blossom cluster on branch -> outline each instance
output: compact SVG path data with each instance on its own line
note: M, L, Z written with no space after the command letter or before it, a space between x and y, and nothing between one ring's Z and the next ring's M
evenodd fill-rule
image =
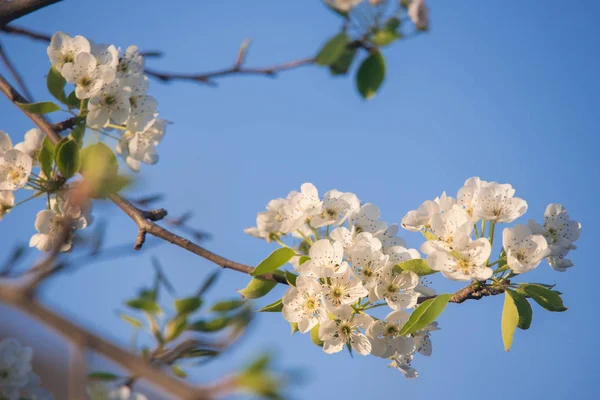
M550 204L545 213L543 226L531 220L528 225L517 225L505 228L502 234L502 249L497 259L491 260L496 224L511 223L524 214L528 207L526 201L514 196L515 192L511 185L487 182L475 177L467 180L455 199L444 193L435 199L424 202L417 210L409 211L402 219L402 227L409 231L421 232L426 239L419 250L407 248L406 242L398 236L398 225L381 221L379 208L371 203L361 204L356 194L332 190L320 197L314 185L307 182L284 198L274 199L267 204L266 211L258 213L255 226L244 231L250 235L282 246L257 267L258 271L283 274L290 287L281 299L261 311L277 311L301 333L310 333L313 340L328 354L339 352L345 347L362 355L370 354L392 360L391 364L412 379L419 375L410 365L416 353L431 355L430 332L439 328L435 319L450 300L449 294L436 295L434 290L420 283L420 277L438 272L450 280L470 281L479 288L490 288L493 294L505 292L519 304L531 298L551 311L565 311L559 295L546 285L511 282L511 278L535 269L545 258L553 269L563 271L574 264L565 258L580 235L581 224L570 219L563 205ZM282 241L289 235L301 241L294 248ZM294 272L278 270L288 262L292 265ZM381 306L391 309L387 315L381 315ZM427 299L418 308L419 296ZM522 329L528 329L528 324L522 323ZM406 311L415 308L411 315Z
M0 341L0 400L53 400L52 394L41 386L41 380L32 370L32 366L33 350L29 347L24 347L16 340L12 338L8 338Z

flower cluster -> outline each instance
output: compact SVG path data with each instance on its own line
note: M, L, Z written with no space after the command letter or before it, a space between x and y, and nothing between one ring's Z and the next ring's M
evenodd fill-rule
M290 261L299 276L282 298L282 315L302 333L313 332L323 343L323 350L329 354L340 352L345 346L361 355L371 355L392 360L392 365L400 370L408 377L417 377L416 371L409 366L416 352L426 355L431 354L430 331L437 329L437 323L413 334L400 334L409 316L405 310L416 306L421 295L433 295L433 291L420 284L419 276L413 272L398 270L395 266L404 261L420 258L418 250L407 248L404 240L397 236L398 224L389 225L380 218L380 210L373 204L361 204L356 195L335 190L327 191L321 200L314 185L305 182L299 191L292 191L287 197L273 200L267 206L267 211L257 214L257 226L245 231L253 236L283 244L282 237L289 234L302 239L299 249L300 254ZM383 306L391 309L387 316L377 320L370 311Z
M401 0L397 3L407 9L409 17L415 25L418 30L428 30L429 26L429 12L428 8L423 0ZM331 7L342 12L347 13L351 11L365 1L362 0L324 0ZM379 0L369 0L368 3L372 6L380 6L385 1Z
M17 340L10 338L0 341L0 399L5 400L52 400L53 396L50 392L40 386L41 380L36 374L32 372L32 365L33 349L21 346Z
M157 108L158 104L155 98L147 94L149 84L148 79L144 74L144 60L137 46L129 46L124 52L112 45L96 44L81 36L72 37L62 32L58 32L53 35L47 51L54 68L63 76L66 81L75 85L74 95L81 101L81 107L86 109L86 125L92 129L103 132L107 128L115 129L122 134L117 147L118 154L122 156L129 167L135 171L139 171L141 163L156 164L158 159L155 148L163 137L166 127L166 121L158 118Z
M440 272L446 277L453 280L472 280L485 281L494 275L490 262L496 224L513 222L527 211L528 206L525 200L515 197L515 189L509 184L482 181L477 176L467 180L454 199L444 193L438 198L426 201L416 210L408 212L402 219L402 226L409 231L421 231L429 240L421 246L421 251L428 255L429 268ZM573 244L580 236L581 224L570 219L564 207L559 204L550 204L546 209L543 226L530 219L528 225L516 225L504 229L502 233L503 250L497 263L505 265L515 274L522 274L536 268L544 258L554 270L564 271L574 264L565 257L569 251L576 248ZM488 227L489 237L485 237L486 223ZM476 229L481 220L481 230Z

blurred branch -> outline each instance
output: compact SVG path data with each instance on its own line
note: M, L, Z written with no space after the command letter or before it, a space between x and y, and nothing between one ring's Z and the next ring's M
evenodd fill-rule
M59 2L60 0L5 0L0 2L0 28L12 21L26 15L52 4Z
M12 76L15 81L27 98L31 101L33 101L33 97L31 93L27 88L21 76L16 69L14 65L9 58L1 43L0 44L0 60L2 61L6 68Z
M40 33L23 28L14 26L4 26L0 28L0 31L4 31L5 33L9 33L15 35L21 36L25 36L32 39L46 42L50 42L51 36L47 35L43 33Z

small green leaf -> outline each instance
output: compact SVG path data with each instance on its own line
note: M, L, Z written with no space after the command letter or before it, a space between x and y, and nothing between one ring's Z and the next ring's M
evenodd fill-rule
M532 319L532 310L531 306L525 297L514 291L509 289L505 290L511 297L517 309L519 317L518 326L521 330L526 330L530 327Z
M159 313L161 310L159 306L156 302L149 299L137 298L138 299L133 299L126 302L127 305L132 308L145 311L149 313L154 314Z
M343 54L346 47L349 42L349 39L346 33L340 33L328 40L318 53L315 60L318 65L328 66L334 64Z
M69 135L71 139L75 140L79 145L79 147L81 147L84 135L85 135L86 125L84 124L79 124L74 127L71 131Z
M171 367L172 369L173 374L180 378L185 378L187 377L187 373L177 365L174 365Z
M311 341L316 345L322 347L323 347L324 342L320 339L318 333L320 325L321 324L318 324L312 328L310 332Z
M371 42L377 46L381 47L386 46L390 44L401 37L399 33L392 29L385 28L377 31L371 38Z
M143 323L138 319L128 315L121 313L118 314L121 319L130 324L136 328L138 328L142 327Z
M27 103L19 103L15 103L23 110L30 113L35 114L47 114L61 110L59 106L52 102Z
M202 306L202 300L197 297L186 297L188 298L183 298L175 300L175 307L177 314L182 315L186 315L191 313L195 311Z
M383 82L385 77L385 60L380 52L373 53L363 61L357 73L356 78L357 89L364 99L369 99L373 97Z
M505 298L502 316L501 328L504 347L505 351L509 351L512 345L514 333L519 322L519 316L517 308L514 302L512 297L507 293L505 293Z
M296 286L296 282L298 275L295 274L289 271L285 271L285 277L288 284L295 287Z
M560 295L549 289L543 286L527 284L520 285L525 292L541 306L549 311L558 312L566 311L567 309L564 305Z
M273 271L287 263L296 253L292 248L283 247L274 251L257 266L251 274L253 276L258 276Z
M213 332L221 330L227 326L229 319L224 317L220 317L212 320L200 320L192 323L188 325L187 330L206 332Z
M88 379L95 381L106 381L104 382L112 381L120 379L122 379L123 378L119 376L111 373L105 372L93 372L88 374Z
M62 139L57 146L55 157L55 162L59 170L63 176L68 179L76 174L81 165L81 161L78 142L68 139L63 143Z
M258 310L258 312L281 312L283 308L282 298Z
M181 357L184 358L190 358L209 357L213 357L218 355L219 353L218 351L209 349L195 349L186 353Z
M55 66L52 66L49 71L47 77L47 87L50 93L58 100L64 104L68 104L67 98L64 92L64 88L66 84L66 80L64 78L61 73L56 70Z
M420 276L424 276L432 274L439 272L438 271L431 269L428 265L425 259L413 259L406 261L402 262L394 266L394 271L398 273L405 271L411 271L415 273Z
M334 63L329 66L331 74L334 75L344 75L347 73L351 66L355 57L357 50L356 48L349 48L347 47L338 59Z
M399 18L395 17L390 17L385 23L385 27L390 30L395 31L399 28L401 24L401 20Z
M262 297L269 293L276 285L277 283L273 281L267 280L263 278L258 277L256 278L252 278L248 285L243 289L237 291L245 298L248 299L254 299Z
M74 108L75 107L79 107L81 103L82 100L78 99L75 91L73 91L68 95L67 100L67 105Z
M167 342L172 341L178 338L186 329L188 324L186 315L180 315L180 316L170 321L167 324L165 328L165 339Z
M260 356L250 363L244 370L245 372L250 373L257 373L263 371L267 369L271 360L270 361L270 356L269 354L265 354L261 356Z
M419 330L424 328L436 320L436 319L443 311L448 303L451 296L450 294L441 294L432 299L425 301L413 311L408 320L404 325L400 332L400 335L405 335L414 333Z
M55 152L55 147L50 140L46 137L43 142L42 146L38 155L38 160L40 164L42 170L44 174L47 178L51 177L53 169L54 156Z
M292 322L290 323L291 331L291 335L293 335L299 330L298 327L298 323L294 322Z
M235 299L231 300L226 300L215 303L210 309L210 311L217 312L227 312L235 310L239 308L245 304L245 300L240 300Z
M307 261L311 259L309 256L303 256L299 257L299 265L301 265L305 263Z
M218 269L209 276L204 282L198 292L199 296L201 296L207 291L216 283L217 279L220 274L222 270Z

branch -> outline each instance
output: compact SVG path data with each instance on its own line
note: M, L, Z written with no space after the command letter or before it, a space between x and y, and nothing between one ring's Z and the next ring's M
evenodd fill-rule
M459 304L471 299L474 300L479 300L484 297L488 296L492 296L501 294L505 292L505 287L495 287L483 286L478 283L473 283L458 291L453 294L450 298L449 302ZM431 299L435 298L437 296L426 296L418 298L418 302L419 304ZM511 282L509 281L505 281L507 285Z
M36 11L40 9L60 1L62 0L9 0L0 2L0 27L3 27L10 22L21 17Z
M4 303L14 306L39 320L76 344L81 343L123 366L137 376L144 378L182 399L204 399L208 397L203 388L195 388L177 379L170 376L159 369L149 364L143 359L126 351L98 336L86 330L42 305L32 298L26 295L25 291L21 288L8 285L0 285L0 300Z
M6 33L28 37L32 39L46 42L50 42L52 37L46 34L33 31L24 28L13 26L4 26L0 28L0 30Z

